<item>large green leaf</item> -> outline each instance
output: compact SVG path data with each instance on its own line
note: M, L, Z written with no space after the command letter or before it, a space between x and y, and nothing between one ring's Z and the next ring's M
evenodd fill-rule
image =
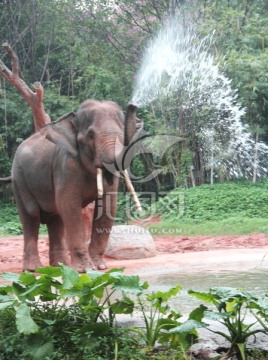
M114 285L113 286L114 289L125 292L130 293L137 294L141 294L143 291L142 285L141 285L139 276L135 275L124 275L120 273L116 273L111 275L115 280L116 280Z
M243 291L245 290L229 287L215 287L210 289L211 294L218 296L220 299L221 297L221 301L226 301L230 299L238 298L242 298L246 300L255 299L250 293Z
M30 312L30 308L24 303L23 303L19 305L19 306L16 310L16 324L17 328L20 333L27 334L36 333L39 329L38 325L35 323L31 316Z
M0 284L0 295L6 295L12 292L12 286L10 285L4 285Z
M13 281L12 288L12 292L18 297L20 297L26 290L26 288L18 283L14 282Z
M208 303L212 303L214 304L219 302L219 297L215 294L213 294L205 292L198 292L193 290L189 290L188 292L190 295L195 297L200 300L206 301Z
M209 309L207 307L201 304L201 305L193 310L189 315L189 319L195 320L196 321L200 321L202 320L204 316L204 312Z
M135 303L134 305L134 301L127 297L125 297L121 300L116 300L116 302L111 305L111 307L112 311L116 314L132 314L134 309Z
M168 331L171 333L188 333L199 328L201 328L207 325L201 322L190 319L186 321L180 325L173 328Z
M5 302L0 302L0 311L5 309L14 305L14 301L9 301Z
M79 273L75 270L71 268L64 265L61 265L62 274L63 286L64 289L70 289L76 284L79 279Z
M232 316L232 312L217 312L209 311L205 311L204 316L208 319L217 321L224 320Z
M9 272L4 272L1 277L4 281L11 282L18 282L19 280L20 275L15 273Z
M91 280L89 276L87 275L89 274L82 274L78 277L80 278L75 282L74 287L76 290L80 290L84 288L86 284L87 285L90 285Z
M162 302L166 302L172 297L177 295L181 289L181 287L180 285L176 285L178 286L172 288L167 291L164 292L162 291L155 292L147 296L147 299L150 301L157 300L162 303Z
M36 269L36 273L42 274L43 275L47 275L51 277L60 277L62 274L62 269L59 267L50 266L46 266L44 267L43 267Z
M19 277L19 281L25 285L31 285L35 284L36 280L36 279L35 275L30 272L26 271L22 273Z
M87 268L86 273L90 278L94 280L95 279L99 277L104 275L104 273L102 272L90 269L88 269Z

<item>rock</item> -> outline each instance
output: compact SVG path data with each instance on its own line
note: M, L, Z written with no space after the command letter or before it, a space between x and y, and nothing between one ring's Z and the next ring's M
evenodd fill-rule
M147 229L138 226L132 225L121 225L117 226L113 226L109 239L109 240L105 255L112 258L122 260L138 259L143 258L154 257L156 254L156 247L152 236Z
M198 343L194 344L190 349L189 354L195 359L199 359L206 360L218 358L220 355L222 359L228 359L231 357L224 357L231 345L225 338L204 328L198 329L199 339ZM261 351L267 352L268 349L267 334L262 333L258 333L255 335L249 337L246 343L246 349L257 349ZM206 323L210 325L211 330L216 331L220 331L224 333L227 333L226 327L217 321L210 320L206 319ZM252 315L248 314L243 321L247 324L255 323L255 319ZM255 330L258 325L256 324L254 328Z

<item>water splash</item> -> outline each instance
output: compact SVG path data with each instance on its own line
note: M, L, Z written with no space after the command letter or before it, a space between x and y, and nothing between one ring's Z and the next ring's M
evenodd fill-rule
M168 100L179 111L186 111L196 115L188 118L191 124L187 123L189 129L195 129L196 136L204 157L207 167L214 170L219 170L231 177L252 177L255 171L258 178L267 174L268 147L262 142L256 143L251 134L248 127L242 123L241 119L247 111L237 102L237 92L231 86L231 80L221 72L214 56L210 53L210 49L213 44L213 35L202 38L198 37L193 25L182 18L178 17L166 21L156 36L149 44L144 54L141 66L138 72L131 102L140 107L151 104L164 103ZM199 115L207 109L208 114L204 120L204 115Z
M192 26L183 26L184 21L178 21L170 18L165 23L155 38L150 42L148 47L144 54L142 63L137 75L132 102L140 106L147 105L161 96L167 96L180 89L184 91L188 94L189 98L196 92L196 82L199 87L203 87L203 83L208 82L211 77L215 77L214 73L216 69L213 63L213 57L209 55L205 48L209 48L211 44L212 36L206 37L201 40L198 39ZM209 68L209 72L203 72Z

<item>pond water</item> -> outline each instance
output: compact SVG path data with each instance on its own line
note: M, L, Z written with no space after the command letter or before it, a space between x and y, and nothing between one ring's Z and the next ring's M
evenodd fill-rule
M179 295L171 299L170 304L172 308L184 314L190 312L202 302L188 295L187 290L192 289L196 291L207 291L212 287L230 287L241 288L255 295L263 295L268 292L268 268L258 267L241 271L231 269L225 270L218 270L214 269L210 270L196 269L193 271L176 271L165 273L158 273L155 275L150 274L150 275L141 276L142 280L148 280L150 285L149 291L165 291L178 284L183 287Z

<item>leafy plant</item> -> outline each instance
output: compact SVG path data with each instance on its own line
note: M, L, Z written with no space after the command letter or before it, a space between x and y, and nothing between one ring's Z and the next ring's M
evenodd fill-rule
M184 350L188 350L192 344L196 341L197 337L196 327L200 327L200 323L195 323L190 320L182 324L182 323L177 320L182 316L180 313L170 309L168 302L170 298L177 295L181 288L179 285L164 292L160 291L150 294L144 296L140 295L137 298L139 312L141 311L145 326L145 332L141 331L137 328L132 328L132 330L138 333L144 340L149 351L152 350L155 346L157 342L172 348L180 347Z
M267 300L268 294L266 294L265 298L256 299L252 299L248 307L249 307L251 314L254 316L261 326L267 333L268 335L268 302Z
M122 274L123 269L114 269L105 273L91 271L87 274L80 275L71 268L62 265L58 267L45 267L36 270L38 276L28 272L24 272L20 275L11 273L3 273L2 279L13 284L0 287L0 307L1 315L11 314L10 318L15 326L17 335L25 345L23 355L26 351L35 359L42 359L43 354L52 354L56 347L67 349L76 345L86 337L93 339L99 336L110 336L116 344L117 339L114 329L116 314L132 314L134 307L134 303L126 294L141 293L145 285L141 284L137 276L127 276ZM58 337L59 332L61 336L59 341ZM73 334L74 339L69 335Z
M212 329L208 324L204 325L210 331L222 336L231 343L230 349L228 353L230 354L234 351L236 352L238 359L246 360L246 344L249 337L258 333L265 333L265 329L257 327L255 327L257 321L247 323L245 319L246 314L256 306L259 306L259 317L263 316L262 310L265 308L260 306L257 298L245 291L238 289L226 287L214 287L216 288L211 288L209 292L197 292L189 289L189 294L208 303L212 304L216 307L216 311L208 309L206 306L200 305L199 311L196 312L199 322L202 318L219 321L224 326L227 332L219 330Z
M38 360L43 358L46 353L46 359L61 359L71 350L76 356L88 359L108 359L113 354L115 360L121 356L125 359L141 359L142 357L129 357L125 355L126 348L132 349L143 348L145 343L151 351L157 342L176 347L175 353L182 340L176 335L167 331L181 324L177 320L181 315L169 309L166 302L180 290L179 286L166 292L159 292L152 294L143 294L148 287L147 283L141 283L139 277L134 275L123 275L123 269L113 269L104 273L90 270L85 274L80 275L74 270L64 265L58 267L47 266L36 270L37 276L27 271L20 275L6 272L2 275L2 279L10 284L0 286L0 320L0 350L9 358L23 359L27 357ZM117 318L119 314L132 315L135 308L142 313L145 323L145 335L142 330L135 327L121 329L117 324ZM6 323L10 331L7 338L5 334ZM134 332L141 334L140 338L129 334ZM144 359L148 351L144 351Z

